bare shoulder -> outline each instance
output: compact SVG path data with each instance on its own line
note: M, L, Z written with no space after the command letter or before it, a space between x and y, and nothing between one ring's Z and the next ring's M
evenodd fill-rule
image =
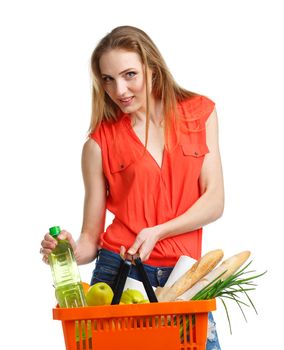
M211 124L215 122L216 123L217 123L217 119L218 119L216 108L214 107L206 122L206 127Z
M101 149L97 142L91 138L88 138L84 144L82 153L84 154L91 155L91 154L96 155L101 155Z
M90 171L102 172L102 154L100 146L93 139L89 138L84 144L83 146L82 153L82 165L83 171L87 171L87 169Z
M215 151L216 152L218 152L219 144L219 135L218 118L217 113L215 108L214 108L207 120L206 123L206 142L209 148L211 153Z

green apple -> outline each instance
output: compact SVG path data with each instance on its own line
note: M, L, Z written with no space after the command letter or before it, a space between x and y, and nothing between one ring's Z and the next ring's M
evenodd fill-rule
M139 304L141 304L150 303L148 299L144 299L140 301Z
M129 289L129 288L122 292L121 301L124 304L136 304L140 303L145 300L145 298L143 294L139 291L134 289Z
M106 305L110 305L112 301L113 297L113 292L111 288L107 283L103 282L97 282L88 289L86 296L87 305L89 306Z

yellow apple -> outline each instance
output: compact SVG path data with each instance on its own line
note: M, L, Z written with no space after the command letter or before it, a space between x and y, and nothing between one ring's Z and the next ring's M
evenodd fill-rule
M141 304L150 303L148 299L143 299L145 300L142 300L138 303Z
M121 302L125 304L136 304L140 303L145 300L144 296L140 291L133 289L125 289L127 290L123 291L121 298Z
M113 297L113 292L111 288L107 283L103 282L97 282L89 288L86 295L86 299L88 306L109 305L111 304Z

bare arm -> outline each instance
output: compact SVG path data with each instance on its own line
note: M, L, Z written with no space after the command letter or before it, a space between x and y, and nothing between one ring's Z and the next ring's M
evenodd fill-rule
M224 206L224 193L222 169L218 141L218 124L216 111L214 110L206 123L207 144L210 151L205 157L200 176L199 181L201 196L185 213L174 219L167 222L161 226L160 239L166 238L178 234L192 231L218 219L222 215Z
M83 148L82 157L82 171L85 189L83 220L81 234L77 242L75 253L78 264L85 264L91 262L96 256L99 237L104 230L106 209L106 184L102 166L102 159L101 150L97 143L93 140L89 138L86 142Z
M192 231L218 219L223 214L224 200L224 196L223 179L221 162L218 141L218 124L216 111L214 110L208 119L206 124L207 144L210 151L205 157L199 180L201 196L185 213L175 218L160 225L143 229L138 235L133 245L128 251L131 255L139 251L142 260L147 260L157 241L180 234Z
M81 235L76 243L70 233L63 230L58 237L60 239L67 239L73 247L78 264L85 264L91 262L96 256L98 245L99 236L104 229L106 208L106 186L104 174L103 174L101 150L97 143L90 138L84 145L82 153L82 171L85 188L85 194L83 220ZM41 249L40 251L43 256L43 261L48 264L48 256L55 247L58 242L47 233L41 243Z

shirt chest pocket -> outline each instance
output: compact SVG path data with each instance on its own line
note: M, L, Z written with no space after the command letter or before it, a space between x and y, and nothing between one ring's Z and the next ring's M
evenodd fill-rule
M123 172L131 165L135 162L135 159L125 150L126 151L121 153L113 152L109 155L109 159L110 171L112 174Z
M196 158L200 158L205 156L209 151L208 147L205 143L201 144L193 144L187 143L181 145L183 154L185 156L190 156Z

